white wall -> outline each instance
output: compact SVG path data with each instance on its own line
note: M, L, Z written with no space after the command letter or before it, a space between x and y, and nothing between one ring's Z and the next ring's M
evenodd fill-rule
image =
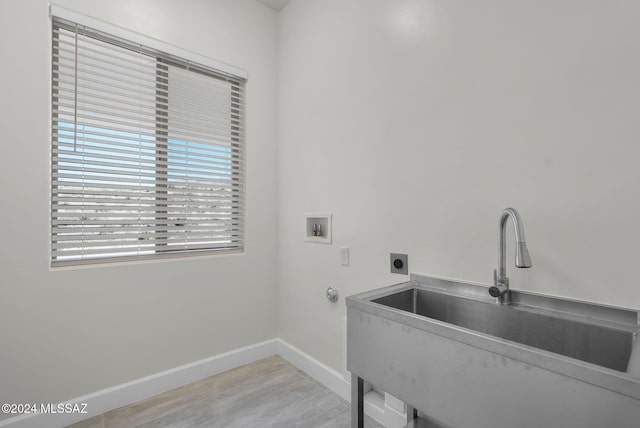
M182 1L178 0L57 0L57 4L247 70L250 78L247 87L247 242L245 255L196 258L158 262L50 270L48 259L50 116L50 25L46 0L3 0L0 4L0 49L3 64L0 82L0 124L2 203L0 218L3 229L0 256L0 402L55 402L69 399L276 336L275 290L276 264L274 248L276 203L276 14L253 0Z
M276 14L254 1L58 0L58 4L249 70L247 93L248 238L246 255L72 269L48 269L50 28L45 0L5 0L0 3L0 50L3 60L0 83L0 124L3 243L0 247L0 401L55 403L278 335L337 370L341 369L344 299L346 295L405 280L388 273L388 251L408 252L411 271L489 283L496 260L496 231L499 212L508 205L518 208L524 218L534 269L508 272L514 288L640 308L640 290L634 278L639 234L639 154L640 61L636 55L640 6L636 1L569 0L562 2L519 1L293 0L280 12L276 37ZM334 213L333 245L303 243L303 213L328 210ZM337 304L328 303L323 294L328 285L337 285L342 296ZM351 266L339 266L340 246L351 247Z
M344 296L405 280L404 276L389 274L389 251L409 253L409 271L489 283L497 263L496 227L502 209L511 205L522 213L534 269L515 270L510 252L508 271L513 288L640 309L640 287L637 280L640 204L640 120L640 59L637 42L640 38L640 3L633 1L570 0L559 2L492 0L485 1L371 0L292 0L279 14L278 273L279 336L339 371L342 367L342 319L345 315ZM303 243L304 212L333 211L333 245ZM327 286L336 285L342 297L335 305L323 298ZM351 266L340 267L339 247L351 247Z

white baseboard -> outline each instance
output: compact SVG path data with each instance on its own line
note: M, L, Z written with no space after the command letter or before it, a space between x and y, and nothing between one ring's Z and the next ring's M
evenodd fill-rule
M86 403L86 414L42 413L27 414L0 421L0 427L21 428L42 428L61 427L90 418L126 405L208 377L276 354L277 344L277 339L272 339L191 363L80 397L65 401L65 403Z
M350 402L350 383L344 380L343 376L339 373L321 362L285 341L278 338L276 341L276 353L289 362L346 400Z
M338 372L283 340L278 338L255 344L181 366L149 376L66 401L64 403L86 403L86 414L42 413L22 415L0 421L0 428L44 428L61 427L78 422L170 390L261 359L278 354L350 403L350 383ZM365 397L365 412L379 423L385 425L384 406Z

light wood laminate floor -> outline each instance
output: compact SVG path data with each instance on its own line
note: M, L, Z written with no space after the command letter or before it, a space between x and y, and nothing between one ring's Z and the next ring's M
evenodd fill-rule
M350 407L349 403L280 357L273 356L268 358L234 369L103 414L68 427L77 428L140 428L145 427L163 428L194 427L221 428L240 427L315 428L350 428ZM367 416L365 428L383 428Z

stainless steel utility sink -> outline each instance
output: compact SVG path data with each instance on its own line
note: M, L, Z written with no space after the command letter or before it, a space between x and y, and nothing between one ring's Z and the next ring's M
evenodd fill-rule
M434 426L465 428L538 428L542 426L556 426L565 428L636 427L640 418L640 311L519 291L511 289L501 305L490 296L486 285L411 274L410 281L347 297L347 368L352 374L352 400L355 420L359 420L365 381L403 401Z
M566 356L626 373L634 339L634 333L625 329L589 322L581 322L557 311L544 313L542 309L515 304L500 305L415 287L372 300L372 302L444 322L475 331Z

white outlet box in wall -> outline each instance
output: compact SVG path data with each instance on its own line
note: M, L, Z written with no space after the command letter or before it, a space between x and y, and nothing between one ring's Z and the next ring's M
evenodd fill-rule
M330 244L332 239L332 213L309 213L305 215L305 241L310 242L325 243Z

